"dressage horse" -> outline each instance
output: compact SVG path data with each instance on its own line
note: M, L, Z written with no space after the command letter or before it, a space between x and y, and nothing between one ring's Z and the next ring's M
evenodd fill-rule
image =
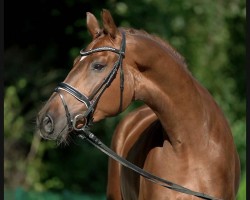
M240 172L240 166L239 159L228 122L220 109L210 94L190 73L182 56L178 53L166 42L145 32L132 29L117 28L109 11L103 10L102 14L103 28L101 28L95 16L87 12L87 27L92 37L92 42L80 54L74 61L73 67L63 82L59 84L50 98L38 114L37 123L41 136L47 139L56 140L60 142L66 141L69 136L100 120L110 116L114 116L126 109L132 101L138 100L142 101L150 108L149 112L154 113L151 123L144 122L149 115L142 115L134 122L124 123L126 127L131 126L128 133L119 127L113 139L113 144L120 145L121 154L125 155L130 160L148 172L165 179L195 191L207 194L220 199L230 200L235 198L239 186ZM185 199L198 199L198 198L162 187L132 173L128 170L123 169L117 172L122 178L116 183L119 189L112 191L108 194L110 199ZM120 139L114 142L115 138Z

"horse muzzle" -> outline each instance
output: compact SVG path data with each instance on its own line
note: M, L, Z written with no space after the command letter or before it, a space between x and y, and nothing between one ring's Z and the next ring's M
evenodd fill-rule
M37 117L36 124L37 122L37 127L39 130L41 137L45 139L52 140L57 140L73 131L76 133L79 131L84 130L89 125L89 121L83 112L83 114L77 114L70 120L70 124L64 117L63 122L58 121L58 118L56 118L49 114L39 115Z

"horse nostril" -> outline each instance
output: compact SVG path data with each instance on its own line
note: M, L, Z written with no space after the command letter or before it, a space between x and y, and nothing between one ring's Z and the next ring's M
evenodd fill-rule
M51 134L53 132L54 128L54 126L52 118L51 119L50 115L46 115L43 120L42 123L43 130L48 134Z

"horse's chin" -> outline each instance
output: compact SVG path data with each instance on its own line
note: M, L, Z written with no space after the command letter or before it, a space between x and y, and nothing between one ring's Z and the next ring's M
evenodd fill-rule
M67 132L60 134L56 139L56 141L58 145L63 144L68 145L70 141L71 135L73 133L69 132Z

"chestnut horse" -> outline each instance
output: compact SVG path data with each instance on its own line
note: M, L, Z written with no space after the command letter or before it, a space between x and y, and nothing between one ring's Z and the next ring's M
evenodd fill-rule
M87 47L75 60L72 69L63 82L59 84L55 91L39 113L37 119L37 125L43 138L64 142L75 131L82 130L90 124L110 116L114 116L126 109L133 100L141 100L154 112L157 117L152 123L147 123L147 118L150 114L139 116L135 121L124 123L129 132L124 131L122 124L118 129L114 137L113 143L122 148L121 153L148 172L197 192L205 193L217 198L228 200L235 199L239 184L240 174L240 165L238 155L228 123L222 112L210 94L190 73L183 58L168 44L159 38L143 32L132 29L117 28L109 11L103 10L102 14L103 28L101 28L95 16L87 12L87 27L92 37L92 41ZM116 175L121 175L121 180L115 183L118 189L109 192L109 197L115 199L198 199L198 198L162 187L132 173L128 170L123 170Z

